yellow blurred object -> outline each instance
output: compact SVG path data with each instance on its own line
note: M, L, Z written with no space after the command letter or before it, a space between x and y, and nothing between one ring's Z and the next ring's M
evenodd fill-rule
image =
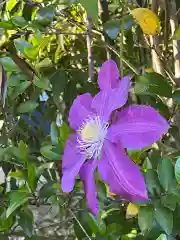
M136 205L132 203L129 203L129 204L126 211L126 219L129 219L137 216L139 211L139 206Z
M156 14L152 11L146 8L137 8L131 11L131 13L132 15L136 21L140 26L143 32L148 35L157 35L160 31L160 21Z
M117 195L109 191L109 187L110 186L106 185L107 193L107 197L113 198L112 197L116 196Z
M147 72L153 72L153 69L152 68L148 68L144 70Z

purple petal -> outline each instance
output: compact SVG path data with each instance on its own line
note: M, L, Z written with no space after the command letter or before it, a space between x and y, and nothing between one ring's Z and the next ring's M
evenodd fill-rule
M83 182L86 195L87 203L89 210L96 216L98 213L98 205L97 194L96 187L94 179L94 172L97 166L97 161L89 161L84 164L83 165L80 171L80 177Z
M72 106L71 107L69 114L69 122L72 129L77 130L81 125L85 119L89 116L91 112L91 108L92 98L90 94L88 92L77 97L74 101Z
M107 90L113 88L117 88L119 85L119 80L120 76L118 68L116 64L113 60L106 60L108 61L104 62L100 69L98 76L98 80L99 88L102 90Z
M130 160L123 149L120 144L115 144L108 142L110 141L105 141L102 154L102 161L99 162L98 169L101 177L106 183L110 185L110 191L121 196L126 199L133 202L144 201L148 200L147 192L143 176L141 174L139 167L135 163Z
M75 179L76 177L79 173L81 167L85 161L86 159L85 155L82 155L77 147L77 136L78 135L74 134L67 140L65 148L64 153L62 160L62 169L63 177L62 175L61 185L63 192L68 192L72 191L75 183Z
M107 138L108 137L112 142L116 142L120 141L122 143L123 147L133 149L138 149L143 148L150 145L158 140L161 136L167 132L170 127L167 121L155 110L151 107L142 105L138 105L134 104L120 111L118 115L118 120L116 124L112 125L109 129Z
M123 106L126 102L128 97L128 93L130 84L130 78L128 77L124 77L120 82L120 84L118 88L111 89L100 91L93 99L91 107L94 109L95 109L99 116L100 116L106 121L108 121L112 112L117 109Z

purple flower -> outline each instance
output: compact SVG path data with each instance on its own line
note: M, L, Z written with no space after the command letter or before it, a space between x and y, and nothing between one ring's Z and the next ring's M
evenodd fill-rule
M94 171L97 168L102 180L110 186L110 191L119 195L124 198L133 202L140 201L147 201L148 199L145 183L138 166L130 160L125 152L124 148L136 149L143 148L157 141L162 135L168 131L169 126L166 120L156 111L152 107L141 105L131 105L118 112L116 120L112 122L112 114L126 103L128 97L128 93L130 85L130 81L129 77L125 77L119 81L120 75L116 63L111 60L107 60L102 66L99 73L98 80L100 91L93 99L89 93L78 96L75 100L70 110L69 117L70 127L76 131L67 141L63 157L63 165L62 188L64 192L68 192L72 191L75 183L76 176L79 175L84 185L88 206L91 212L96 216L98 212L98 205L96 188L94 178Z

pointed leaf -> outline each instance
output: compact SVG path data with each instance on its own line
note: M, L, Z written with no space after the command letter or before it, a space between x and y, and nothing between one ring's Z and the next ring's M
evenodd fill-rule
M159 224L168 235L172 233L173 223L173 216L172 212L168 209L164 207L160 206L159 206L155 208L155 217L157 221Z
M16 209L17 209L28 201L28 194L27 192L23 192L15 191L16 192L12 192L10 195L10 201L6 214L7 219Z
M144 234L150 231L153 225L154 217L154 209L150 206L146 206L148 207L141 207L139 211L138 218L138 223L141 230L143 234Z
M170 160L167 158L162 158L159 164L158 169L158 176L161 184L165 190L166 191L170 190L173 186L173 183L175 179L174 172L174 170L171 160Z
M175 167L175 176L178 183L180 183L180 157L179 157L176 162Z
M137 81L135 85L135 93L141 95L147 95L151 94L152 95L156 95L168 97L172 97L172 86L169 84L168 79L166 79L161 75L157 73L153 72L151 73L146 73L143 75L138 77Z

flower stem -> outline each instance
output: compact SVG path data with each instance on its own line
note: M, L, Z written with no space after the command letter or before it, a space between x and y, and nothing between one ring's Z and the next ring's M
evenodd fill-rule
M77 218L73 211L70 209L69 210L75 220L78 224L79 226L86 236L88 240L92 240L86 231L83 227L80 222Z

